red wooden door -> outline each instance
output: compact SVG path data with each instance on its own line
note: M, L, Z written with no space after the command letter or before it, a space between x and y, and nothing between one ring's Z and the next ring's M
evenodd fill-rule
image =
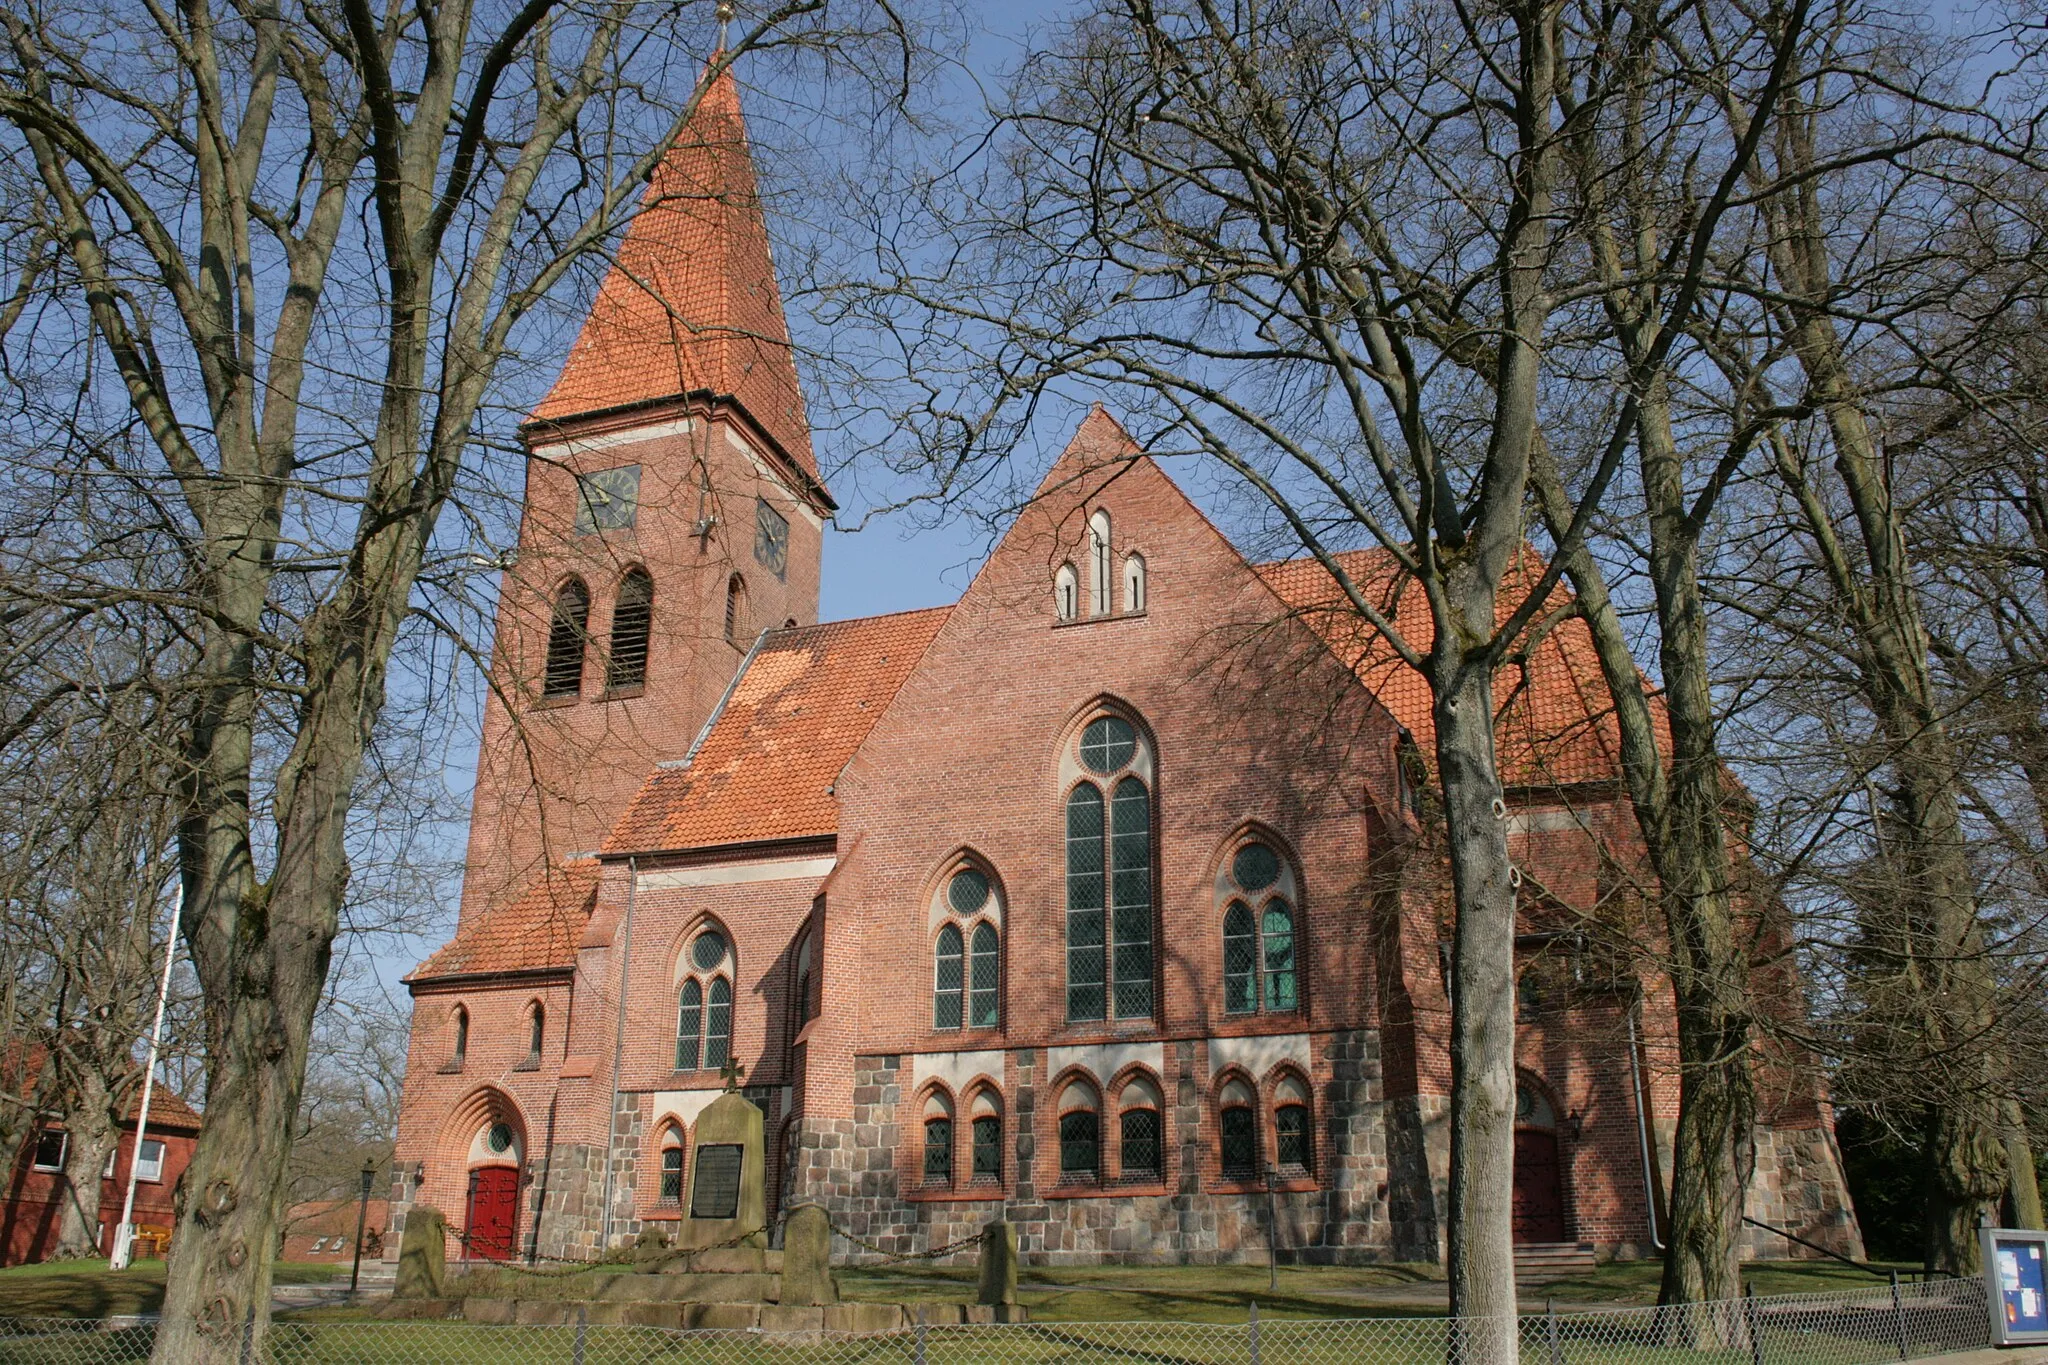
M511 1167L483 1167L470 1172L467 1221L468 1251L470 1257L504 1261L512 1256L516 1231L518 1170Z
M1544 1130L1520 1129L1514 1133L1513 1238L1517 1244L1556 1243L1566 1240L1560 1158L1556 1134Z

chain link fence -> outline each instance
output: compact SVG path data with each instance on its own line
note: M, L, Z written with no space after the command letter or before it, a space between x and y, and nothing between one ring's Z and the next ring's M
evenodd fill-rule
M243 1344L247 1365L760 1365L964 1365L979 1361L1035 1365L1442 1365L1456 1360L1460 1340L1474 1341L1478 1324L1445 1318L1258 1320L1255 1307L1244 1322L1224 1325L1162 1322L919 1326L869 1335L678 1330L598 1324L492 1326L457 1322L281 1321ZM1951 1280L1889 1288L1740 1300L1675 1308L1601 1309L1524 1315L1519 1324L1519 1365L1876 1365L1989 1345L1986 1293L1980 1280ZM0 1319L0 1365L111 1365L148 1359L154 1324L137 1320Z

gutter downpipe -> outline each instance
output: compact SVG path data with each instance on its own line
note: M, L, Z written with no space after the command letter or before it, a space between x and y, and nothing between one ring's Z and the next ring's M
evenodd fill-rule
M1660 1235L1656 1206L1657 1192L1654 1179L1647 1116L1647 1104L1639 1062L1639 1045L1635 1022L1636 1011L1640 1003L1640 998L1631 1004L1626 1016L1631 1080L1639 1137L1641 1166L1645 1191L1649 1238L1653 1250L1661 1254L1666 1250L1666 1244Z
M617 1120L617 1103L621 1092L620 1075L626 1031L626 1008L632 934L637 887L637 854L628 858L629 878L628 891L618 964L617 1019L605 1142L605 1169L599 1254L609 1252L613 1229L613 1194L615 1161L612 1150Z

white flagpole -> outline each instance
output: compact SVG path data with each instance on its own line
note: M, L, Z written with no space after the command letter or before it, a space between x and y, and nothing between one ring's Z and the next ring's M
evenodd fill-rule
M180 929L183 896L182 875L174 889L173 906L163 971L148 1050L144 1084L131 1156L121 1218L116 1230L109 1266L113 1271L129 1268L134 1235L133 1216L135 1191L151 1103L162 1029Z

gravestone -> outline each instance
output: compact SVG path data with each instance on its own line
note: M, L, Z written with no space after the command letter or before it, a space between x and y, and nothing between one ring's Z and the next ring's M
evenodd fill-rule
M689 1168L690 1189L675 1245L684 1249L712 1247L745 1237L745 1245L766 1246L765 1208L764 1118L761 1110L735 1091L729 1091L703 1109L697 1123L696 1141Z
M1013 1225L1001 1219L985 1224L980 1237L978 1302L983 1305L1016 1305L1018 1276L1016 1231Z
M445 1279L446 1223L443 1213L430 1206L415 1204L407 1211L393 1292L394 1299L435 1299L442 1296Z
M784 1245L780 1302L785 1305L829 1305L839 1302L836 1284L829 1266L832 1231L826 1211L819 1205L805 1205L792 1211L784 1223Z

